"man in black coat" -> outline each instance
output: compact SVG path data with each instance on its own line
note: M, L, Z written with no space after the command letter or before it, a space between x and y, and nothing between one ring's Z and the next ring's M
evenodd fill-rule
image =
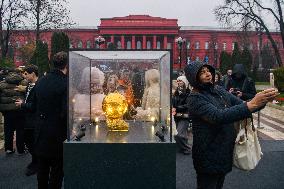
M32 157L32 161L27 167L25 175L29 176L35 174L37 169L37 163L36 158L34 152L34 141L35 115L32 111L31 107L32 107L34 92L34 87L38 79L38 67L34 65L31 64L26 66L23 71L23 76L29 83L27 87L26 86L25 99L23 100L18 98L16 102L15 101L16 106L20 106L23 111L25 115L24 128L24 142L28 150Z
M67 132L67 57L67 53L63 52L56 53L53 58L54 70L50 72L39 80L34 88L35 92L33 107L36 109L35 143L34 147L38 162L38 169L37 176L39 189L46 188L58 189L62 187L63 173L63 143L66 138Z
M255 84L253 80L249 77L248 77L243 64L238 64L234 65L231 79L228 82L225 87L228 91L236 96L237 96L243 100L247 101L251 99L255 96L256 92Z

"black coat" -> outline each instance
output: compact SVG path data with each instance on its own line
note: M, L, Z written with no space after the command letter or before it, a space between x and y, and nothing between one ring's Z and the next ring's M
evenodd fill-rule
M251 116L251 113L248 109L247 105L243 101L229 93L221 87L212 85L207 88L200 88L200 84L196 81L198 71L206 64L196 62L188 65L185 69L186 76L193 88L197 88L198 92L194 91L190 94L188 104L188 110L192 117L193 139L193 143L192 154L194 166L197 173L220 174L225 174L231 171L232 168L233 152L236 135L234 128L234 122ZM211 72L214 76L214 68L208 65Z
M34 90L34 86L30 91L28 95L28 87L30 86L27 86L25 96L26 100L27 101L21 104L21 108L24 112L25 116L24 128L27 129L34 129L35 127L35 120L36 116L32 109L32 105L35 93Z
M256 92L255 84L253 80L249 77L247 75L244 66L241 64L236 64L233 69L233 71L232 76L225 87L228 91L231 88L239 88L242 93L241 99L247 101L251 99L255 96ZM237 79L236 74L240 74L242 78L238 78Z
M172 102L172 107L176 109L176 113L183 113L188 114L188 106L187 106L189 94L190 94L190 90L189 89L185 89L187 90L183 93L181 94L179 94L177 90L173 95ZM175 121L177 121L181 119L185 119L184 118L176 116L174 116ZM190 118L185 118L188 119Z
M59 70L54 70L43 77L38 81L34 88L35 95L34 96L34 102L33 107L36 111L35 143L35 151L36 155L44 157L62 157L63 153L63 142L66 138L67 132L67 77Z

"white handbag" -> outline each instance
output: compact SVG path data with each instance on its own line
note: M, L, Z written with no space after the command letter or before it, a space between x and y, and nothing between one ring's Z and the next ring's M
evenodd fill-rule
M262 154L260 145L259 140L258 142L257 132L254 127L253 123L250 119L246 119L244 120L243 120L238 123L240 128L237 136L235 145L234 149L233 164L239 169L248 171L254 169L257 165L261 158Z

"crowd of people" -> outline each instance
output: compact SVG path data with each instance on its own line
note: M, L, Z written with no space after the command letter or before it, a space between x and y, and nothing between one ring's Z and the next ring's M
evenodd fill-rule
M233 155L236 133L234 126L234 122L251 117L253 113L263 108L268 102L273 100L279 93L274 89L269 89L256 93L255 85L252 79L246 73L243 65L237 63L232 70L228 70L227 75L223 76L210 65L202 62L190 62L176 80L177 87L172 96L172 113L176 125L177 133L174 138L176 142L178 150L185 155L192 154L193 162L197 175L197 183L198 189L222 189L226 174L232 170ZM4 115L5 153L10 154L15 152L13 145L13 135L16 130L16 146L18 154L24 154L26 148L32 157L32 161L27 165L26 174L28 176L37 173L38 188L61 188L63 177L63 143L66 139L67 129L67 78L68 68L67 55L64 51L55 54L53 60L54 69L39 79L37 65L28 65L22 70L11 74L1 71L0 94L1 111ZM91 86L92 98L100 104L96 107L101 110L101 104L104 96L115 91L124 95L129 105L129 109L135 111L130 117L134 115L136 119L148 119L147 115L152 114L158 119L160 98L160 72L156 69L147 70L141 78L140 70L135 71L131 81L128 70L123 70L120 75L112 74L105 77L104 73L95 67L91 69L87 68L83 71L78 91L74 96L75 101L74 112L82 117L88 113L88 103L84 103L84 99L88 102L90 92L87 88ZM190 126L192 130L193 146L189 144L189 130Z

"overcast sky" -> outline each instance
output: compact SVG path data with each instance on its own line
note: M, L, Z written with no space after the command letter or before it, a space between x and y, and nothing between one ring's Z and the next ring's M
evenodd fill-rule
M152 16L162 17L167 18L178 19L179 26L219 26L218 22L217 22L213 13L213 9L224 0L68 0L72 19L80 26L98 26L100 23L100 18L104 18L119 17L126 16L130 14L146 14Z

